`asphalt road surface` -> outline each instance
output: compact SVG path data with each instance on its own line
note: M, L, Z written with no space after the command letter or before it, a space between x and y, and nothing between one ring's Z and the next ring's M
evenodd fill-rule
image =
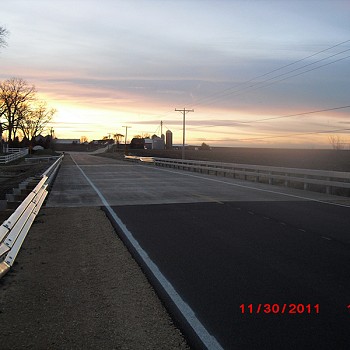
M194 346L222 349L348 349L350 345L350 208L346 202L331 196L199 174L116 161L84 154L71 154L75 163L61 168L48 202L48 206L105 206L112 220L119 229L121 236L155 284L157 289Z

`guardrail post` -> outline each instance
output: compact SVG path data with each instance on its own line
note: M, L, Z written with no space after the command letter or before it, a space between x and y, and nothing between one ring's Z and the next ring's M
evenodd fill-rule
M260 178L259 177L259 170L256 170L255 182L259 182Z
M268 183L271 185L273 185L273 181L272 174L274 173L270 172L269 171L269 176Z
M284 174L285 176L285 182L284 183L285 187L289 187L289 179L288 181L289 174Z

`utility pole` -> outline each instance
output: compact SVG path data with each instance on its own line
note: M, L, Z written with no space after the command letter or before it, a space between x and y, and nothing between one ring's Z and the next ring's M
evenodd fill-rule
M50 129L50 147L53 151L54 149L54 139L53 141L54 134L54 130L52 126Z
M108 142L107 148L109 151L110 147L110 137L111 133L108 133L108 138L107 142Z
M178 111L183 113L183 138L182 155L182 159L185 159L185 116L187 112L194 112L194 110L193 109L189 110L187 110L184 108L182 109L175 109L175 111Z
M126 131L125 132L125 156L127 152L127 129L132 127L128 126L123 126L121 127L125 127Z

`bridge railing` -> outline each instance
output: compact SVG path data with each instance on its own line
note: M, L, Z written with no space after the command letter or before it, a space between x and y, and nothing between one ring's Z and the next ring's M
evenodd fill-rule
M350 172L344 172L306 169L256 165L229 163L176 159L152 157L147 157L147 162L151 162L158 166L168 167L197 172L225 176L229 176L234 178L284 186L301 188L305 190L318 190L323 187L326 193L330 194L335 189L342 189L342 195L349 195L350 183ZM136 157L137 159L133 158L134 161L143 161L143 157Z
M56 174L63 157L62 155L42 174L42 178L33 190L23 201L14 212L0 227L0 278L9 271L12 266L26 236L48 193L48 189Z

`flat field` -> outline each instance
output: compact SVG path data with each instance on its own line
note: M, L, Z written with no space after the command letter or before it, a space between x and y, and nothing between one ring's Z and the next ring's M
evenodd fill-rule
M243 148L215 147L208 151L202 150L186 150L185 155L186 159L215 161L220 162L226 162L244 164L275 166L295 168L326 170L350 172L350 150L289 149L255 148ZM181 150L129 150L129 154L133 155L162 157L171 158L181 158Z

